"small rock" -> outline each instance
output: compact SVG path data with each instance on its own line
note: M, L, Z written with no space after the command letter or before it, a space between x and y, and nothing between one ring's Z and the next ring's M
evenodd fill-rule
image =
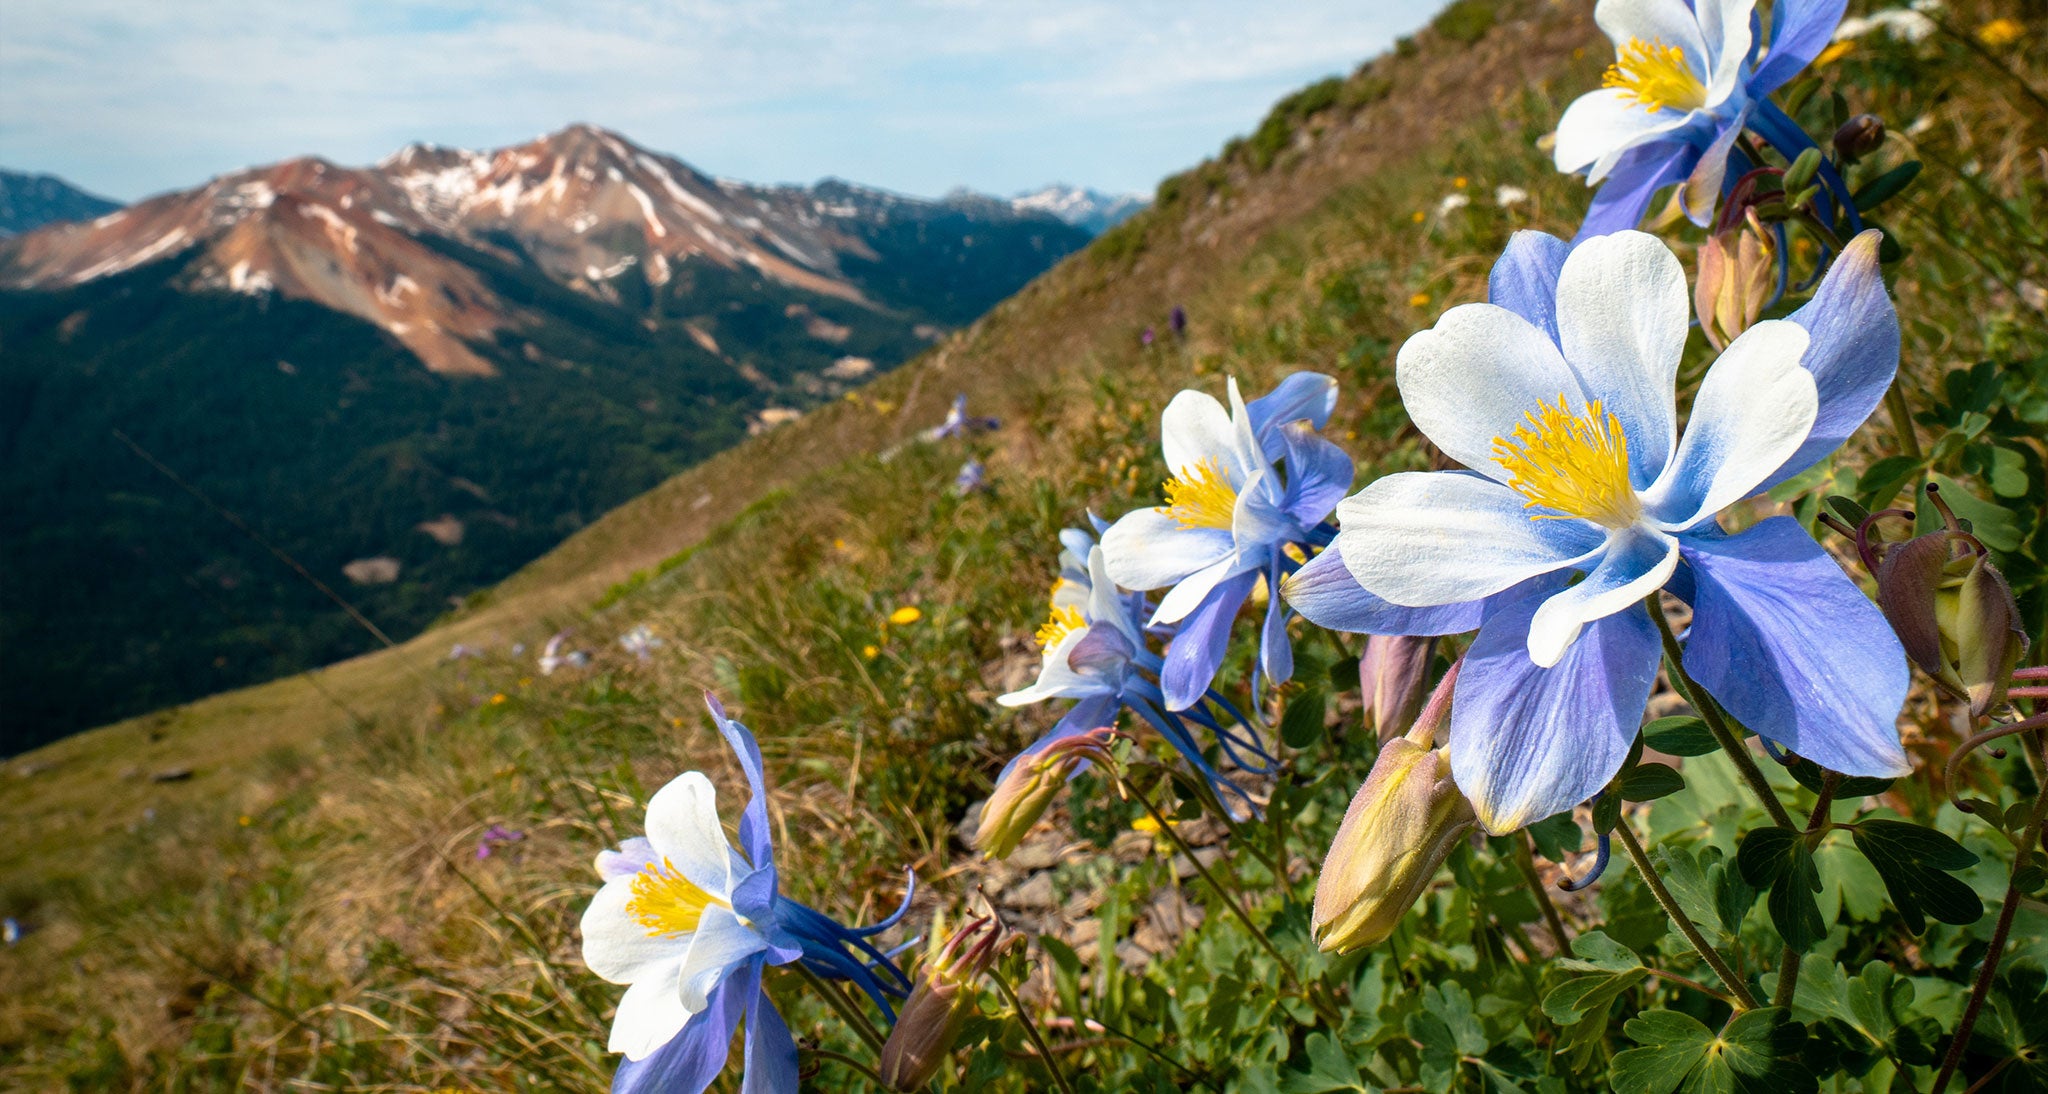
M1223 847L1212 846L1194 850L1194 862L1190 862L1185 855L1176 855L1173 861L1175 875L1184 880L1193 876L1198 872L1195 863L1199 863L1203 867L1210 867L1223 855Z
M176 767L162 770L154 773L150 776L151 781L157 783L167 783L187 781L193 777L195 771L190 767Z
M968 806L954 829L954 838L963 847L972 848L975 835L978 830L981 814L986 804L986 798Z
M1134 941L1126 940L1117 945L1115 952L1122 964L1130 971L1140 971L1150 963L1153 955Z
M1045 840L1037 840L1021 844L1006 860L1009 865L1016 869L1027 872L1049 869L1059 861L1059 851L1052 842Z
M1091 961L1101 934L1101 925L1099 920L1091 918L1076 921L1068 932L1064 941L1087 961Z
M1056 907L1058 903L1054 895L1053 879L1049 873L1038 873L1031 876L1015 887L1003 890L1001 903L1010 908L1033 910L1048 910Z

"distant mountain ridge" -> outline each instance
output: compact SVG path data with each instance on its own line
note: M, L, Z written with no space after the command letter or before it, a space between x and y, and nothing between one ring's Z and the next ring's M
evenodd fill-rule
M122 208L119 203L85 191L56 176L24 173L0 169L0 239L28 232L56 222L90 220Z
M1110 194L1090 188L1055 182L1039 189L1019 192L1010 199L1011 206L1020 211L1045 213L1097 235L1123 222L1150 204L1150 197L1139 194Z
M125 437L348 596L390 634L410 635L473 589L495 582L611 508L703 458L847 392L979 316L1090 238L1054 216L978 195L931 202L831 179L809 186L765 186L714 178L605 129L582 125L489 153L413 144L366 168L307 157L235 172L96 217L0 240L0 626L0 755L114 717L349 657L370 643L330 602L116 437Z

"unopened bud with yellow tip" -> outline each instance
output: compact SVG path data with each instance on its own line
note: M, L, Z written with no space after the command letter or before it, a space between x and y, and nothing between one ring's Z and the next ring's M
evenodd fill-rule
M982 808L973 837L973 846L991 860L1007 858L1041 817L1064 784L1088 763L1114 764L1114 758L1108 747L1117 735L1115 728L1105 726L1054 740L1014 758L999 775L992 794Z
M907 1094L925 1086L948 1058L968 1018L975 1012L978 996L977 979L984 974L1014 938L995 917L976 919L947 938L942 919L933 922L931 948L915 975L916 982L911 994L901 1007L892 1030L881 1051L879 1073L890 1090Z
M1451 694L1458 670L1455 665L1436 689L1411 732L1385 743L1368 777L1351 802L1325 860L1318 881L1312 913L1312 930L1321 950L1345 953L1384 941L1419 898L1447 856L1476 823L1475 812L1453 781L1447 751L1431 746L1448 725Z
M1775 238L1761 223L1754 209L1748 210L1741 224L1709 237L1699 250L1695 304L1702 331L1717 351L1724 348L1757 321L1771 297L1776 283L1778 258Z
M1426 674L1434 652L1435 639L1426 637L1373 635L1368 637L1360 662L1361 689L1366 708L1365 713L1382 743L1406 734L1413 725L1423 702Z

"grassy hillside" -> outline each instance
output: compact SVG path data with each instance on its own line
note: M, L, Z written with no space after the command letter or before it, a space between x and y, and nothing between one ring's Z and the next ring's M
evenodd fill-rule
M1296 367L1335 374L1343 388L1331 433L1369 475L1427 462L1391 388L1392 351L1449 305L1482 298L1488 264L1517 227L1569 234L1586 205L1583 184L1554 173L1537 143L1608 56L1586 4L1460 2L1434 27L1344 79L1303 90L1216 159L1161 185L1158 203L905 368L795 425L741 444L620 507L404 647L83 734L9 763L0 808L0 908L39 929L0 957L0 1084L27 1088L604 1089L610 1075L601 1026L617 994L580 969L575 930L595 851L634 831L646 794L686 767L734 776L697 697L712 688L760 734L778 790L774 808L786 889L850 920L893 906L907 864L936 892L957 899L978 876L950 834L997 766L1050 720L1045 710L1003 711L991 699L1030 675L1058 528L1157 499L1157 413L1174 390L1237 378L1256 391ZM1920 53L1875 38L1834 62L1854 110L1876 110L1904 129L1874 170L1914 155L1940 176L1887 225L1917 254L1897 287L1913 384L1925 391L1953 367L1992 359L2035 394L2048 390L2048 340L2020 285L2048 282L2038 219L2043 116L2017 105L2004 77L1959 47ZM964 390L976 412L1002 416L1001 432L932 445L916 438ZM531 651L559 627L596 653L589 670L540 677ZM635 662L612 639L647 622L668 641L651 664ZM961 499L949 491L955 469L972 454L988 464L993 490ZM1187 342L1139 340L1178 303L1191 317ZM473 849L492 823L526 837L481 860ZM486 649L484 658L443 661L455 641ZM1528 193L1503 207L1494 190L1505 183ZM158 784L148 774L175 767L192 776ZM799 1036L821 1026L795 1009ZM1328 809L1300 823L1335 827Z

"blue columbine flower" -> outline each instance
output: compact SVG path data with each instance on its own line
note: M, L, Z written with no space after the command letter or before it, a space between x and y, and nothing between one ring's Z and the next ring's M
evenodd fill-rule
M936 441L963 435L975 431L995 430L1001 426L998 418L968 415L967 410L968 396L964 393L958 394L950 407L947 416L941 424L926 431L924 435L927 440Z
M1210 764L1190 724L1210 730L1231 764L1257 775L1271 772L1273 759L1245 717L1224 697L1210 690L1201 694L1208 703L1177 711L1168 709L1164 693L1156 680L1168 663L1148 647L1146 620L1153 610L1142 593L1122 591L1109 575L1106 551L1083 529L1063 530L1062 573L1053 590L1050 618L1036 635L1044 655L1038 678L1028 687L998 697L999 704L1016 707L1053 699L1077 700L1052 730L1010 761L997 780L999 786L1019 762L1069 738L1115 723L1121 710L1129 709L1158 732L1211 785L1221 801L1228 796L1250 806L1250 795ZM1207 704L1213 704L1222 716L1211 715Z
M1658 189L1684 181L1680 199L1687 216L1703 227L1708 224L1733 162L1742 171L1754 166L1735 143L1745 128L1757 133L1790 160L1815 144L1767 96L1803 70L1829 41L1843 13L1846 0L1780 0L1772 5L1768 49L1759 38L1754 0L1598 0L1594 20L1615 44L1617 58L1608 70L1602 88L1579 97L1559 119L1554 156L1559 171L1586 173L1589 185L1601 185L1578 235L1581 239L1637 226ZM1847 193L1833 166L1823 166L1821 179L1839 196ZM1846 202L1853 228L1861 225Z
M797 1047L762 985L764 969L799 961L821 974L853 981L893 1019L887 997L904 998L911 985L901 971L866 939L900 920L909 904L873 928L850 929L780 894L766 808L766 791L760 750L747 728L728 718L716 698L705 696L714 719L744 769L752 794L739 822L740 850L729 845L717 812L714 786L702 772L687 772L663 788L649 803L646 836L626 840L618 850L599 853L596 866L605 883L582 917L584 962L603 979L628 985L617 1011L607 1047L626 1056L614 1078L613 1090L700 1094L725 1067L733 1032L745 1018L743 1094L793 1094L798 1088Z
M1234 618L1262 576L1276 590L1281 577L1295 569L1306 548L1327 544L1332 531L1323 522L1350 486L1355 472L1350 457L1315 432L1328 422L1337 395L1334 379L1307 372L1292 374L1269 394L1246 405L1233 378L1228 385L1229 409L1204 392L1182 391L1162 414L1162 448L1173 477L1165 484L1167 505L1130 512L1108 529L1102 540L1109 575L1119 586L1139 590L1167 589L1150 622L1179 625L1165 657L1161 683L1167 710L1185 710L1202 700L1220 665ZM1258 668L1267 680L1284 681L1292 676L1292 658L1281 597L1270 598L1261 633Z
M1340 505L1341 534L1285 588L1295 608L1320 625L1369 633L1442 634L1478 628L1453 699L1452 770L1489 832L1506 833L1586 800L1611 779L1627 755L1660 664L1660 637L1641 602L1662 588L1690 602L1695 612L1683 653L1685 668L1730 714L1765 738L1848 775L1895 776L1909 769L1894 724L1909 682L1902 650L1876 608L1795 520L1778 516L1731 536L1714 519L1721 509L1802 472L1841 444L1877 406L1897 369L1898 323L1877 267L1878 233L1860 234L1834 264L1811 302L1785 320L1759 322L1733 341L1703 378L1681 441L1675 411L1676 374L1688 333L1687 292L1679 262L1657 238L1630 230L1572 248L1542 233L1518 232L1492 273L1489 303L1456 307L1400 349L1396 379L1411 419L1441 450L1471 470L1388 475Z

